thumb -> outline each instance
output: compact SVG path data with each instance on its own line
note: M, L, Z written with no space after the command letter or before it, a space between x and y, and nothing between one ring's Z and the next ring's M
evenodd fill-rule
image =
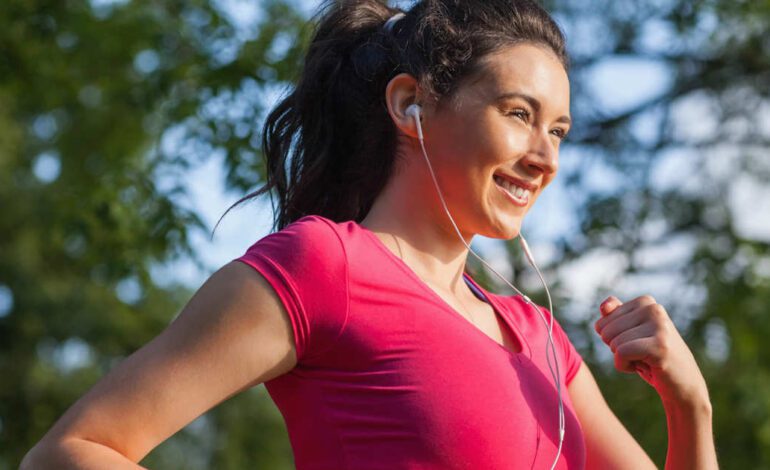
M649 365L644 362L640 361L631 361L631 365L635 370L645 381L654 386L653 381L653 376Z
M602 316L606 316L613 312L615 309L623 304L616 296L610 296L602 302L599 308Z

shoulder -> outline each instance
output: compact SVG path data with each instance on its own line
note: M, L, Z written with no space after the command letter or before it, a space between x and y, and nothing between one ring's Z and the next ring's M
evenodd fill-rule
M336 223L322 216L313 215L300 218L281 229L262 238L255 243L238 259L260 272L272 287L283 304L292 324L298 361L317 355L331 346L344 327L348 315L349 281L347 256Z
M326 257L344 254L344 248L338 224L327 218L317 215L308 215L294 221L278 231L266 235L251 245L246 252L246 257L258 253L269 257L284 256L315 258Z
M328 218L318 215L306 215L290 223L280 230L267 235L266 237L280 234L298 236L318 236L324 238L339 238L339 224Z

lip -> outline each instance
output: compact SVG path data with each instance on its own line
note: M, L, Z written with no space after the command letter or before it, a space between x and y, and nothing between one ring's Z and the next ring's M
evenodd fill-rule
M521 201L516 199L504 189L497 184L493 185L513 204L519 207L524 207L528 206L529 202L529 197L532 196L527 197L526 201Z
M519 186L530 191L530 193L534 193L537 189L537 185L525 181L507 174L499 173L495 173L494 176L498 176L510 182L515 185Z

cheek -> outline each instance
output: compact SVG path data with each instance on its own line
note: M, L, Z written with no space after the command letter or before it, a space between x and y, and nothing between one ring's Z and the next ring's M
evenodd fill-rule
M463 166L467 167L480 150L479 144L484 139L470 123L463 119L445 119L435 123L430 135L426 134L426 147L432 164L434 159L434 154L447 164L459 170Z
M497 159L504 163L513 163L527 152L528 133L519 126L511 125L500 126L490 134L492 142L494 146L494 153Z

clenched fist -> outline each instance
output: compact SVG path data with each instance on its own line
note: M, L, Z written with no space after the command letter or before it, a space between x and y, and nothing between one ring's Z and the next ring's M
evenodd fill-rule
M662 400L680 403L691 403L708 396L706 383L691 352L678 332L665 309L650 296L645 295L624 303L612 295L600 305L601 318L595 322L595 329L614 354L616 369L625 372L637 372L652 386L656 389Z

